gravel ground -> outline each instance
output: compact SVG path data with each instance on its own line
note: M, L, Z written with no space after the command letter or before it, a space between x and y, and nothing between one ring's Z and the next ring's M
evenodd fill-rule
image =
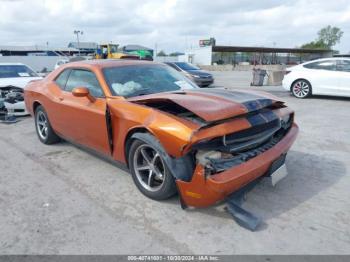
M323 97L300 100L293 98L279 86L254 88L267 91L284 99L296 112L296 120L300 127L300 134L287 159L288 176L275 187L263 181L249 194L245 206L264 220L257 232L251 232L238 226L224 210L223 204L205 209L181 210L178 197L160 203L144 197L135 187L129 174L108 162L65 142L51 146L42 145L37 139L32 118L27 116L14 125L0 125L0 254L165 254L312 254L350 254L350 99ZM231 88L249 88L251 72L214 72L216 85Z

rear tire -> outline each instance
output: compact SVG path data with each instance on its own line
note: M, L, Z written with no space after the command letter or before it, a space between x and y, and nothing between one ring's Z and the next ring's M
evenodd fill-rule
M154 200L164 200L169 198L174 195L177 191L174 177L173 177L162 156L163 152L158 148L162 147L152 135L144 134L148 136L148 142L137 139L134 139L129 150L128 161L133 180L138 189L146 196Z
M309 81L308 81L304 79L300 79L293 82L293 83L291 87L291 93L292 93L294 97L302 99L309 97L312 95L312 87Z
M44 108L41 105L36 108L35 113L35 125L37 134L39 139L42 143L47 144L47 145L56 143L60 141L60 139L56 134L52 128L48 118L48 116Z

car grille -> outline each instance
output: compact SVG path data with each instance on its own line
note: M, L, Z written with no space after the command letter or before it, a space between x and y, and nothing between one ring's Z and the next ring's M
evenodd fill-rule
M252 158L253 158L270 149L278 143L284 136L284 132L279 132L281 133L277 134L268 140L269 141L255 148L235 154L228 158L212 159L209 158L210 164L209 166L212 172L212 173L216 173L221 172L235 166L247 161Z
M250 159L257 156L262 153L271 148L283 138L291 127L293 120L293 116L291 115L283 119L281 119L276 116L273 120L271 117L269 121L255 125L251 128L223 136L212 140L199 143L193 146L194 149L203 150L213 150L222 152L223 157L219 159L207 159L210 161L209 168L214 173L220 172L249 160ZM267 118L271 111L267 111L265 115L263 114L264 118ZM255 116L252 117L256 119Z

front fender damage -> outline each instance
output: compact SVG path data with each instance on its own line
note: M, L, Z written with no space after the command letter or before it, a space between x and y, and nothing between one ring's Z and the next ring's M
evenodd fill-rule
M132 99L132 102L151 108L165 116L177 120L186 126L186 120L192 124L189 135L189 139L184 139L179 143L170 144L155 133L164 149L158 148L175 178L179 192L182 206L206 207L223 200L250 183L267 174L272 162L287 152L295 139L298 129L294 122L294 112L284 105L283 102L269 97L264 97L254 94L232 92L228 93L223 90L208 90L204 93L195 91L179 93L165 94ZM231 201L231 215L244 217L237 221L251 229L255 229L258 222L256 218ZM185 158L192 161L192 167L183 169L183 162ZM208 103L202 104L204 98ZM148 127L153 128L150 122Z
M194 166L193 161L190 155L186 155L178 158L174 158L168 155L164 150L159 141L153 136L147 133L136 133L132 135L132 139L137 139L155 147L155 148L160 154L162 158L165 162L167 166L171 171L172 175L178 180L185 181L190 181L193 173Z

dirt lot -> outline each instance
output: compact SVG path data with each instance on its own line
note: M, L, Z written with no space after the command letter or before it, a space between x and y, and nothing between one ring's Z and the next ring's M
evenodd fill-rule
M265 87L261 88L283 98L296 112L296 120L300 127L300 134L287 159L288 176L274 188L262 181L248 196L246 207L263 218L264 222L257 232L250 232L238 226L223 209L223 205L201 210L181 210L177 196L163 203L150 200L139 193L128 174L115 166L68 143L46 146L40 143L37 139L32 118L28 117L13 125L0 125L0 254L96 254L175 253L179 254L198 253L227 254L350 254L350 99L322 97L300 100L293 98L280 87ZM245 72L215 72L217 86L248 88L251 75Z

